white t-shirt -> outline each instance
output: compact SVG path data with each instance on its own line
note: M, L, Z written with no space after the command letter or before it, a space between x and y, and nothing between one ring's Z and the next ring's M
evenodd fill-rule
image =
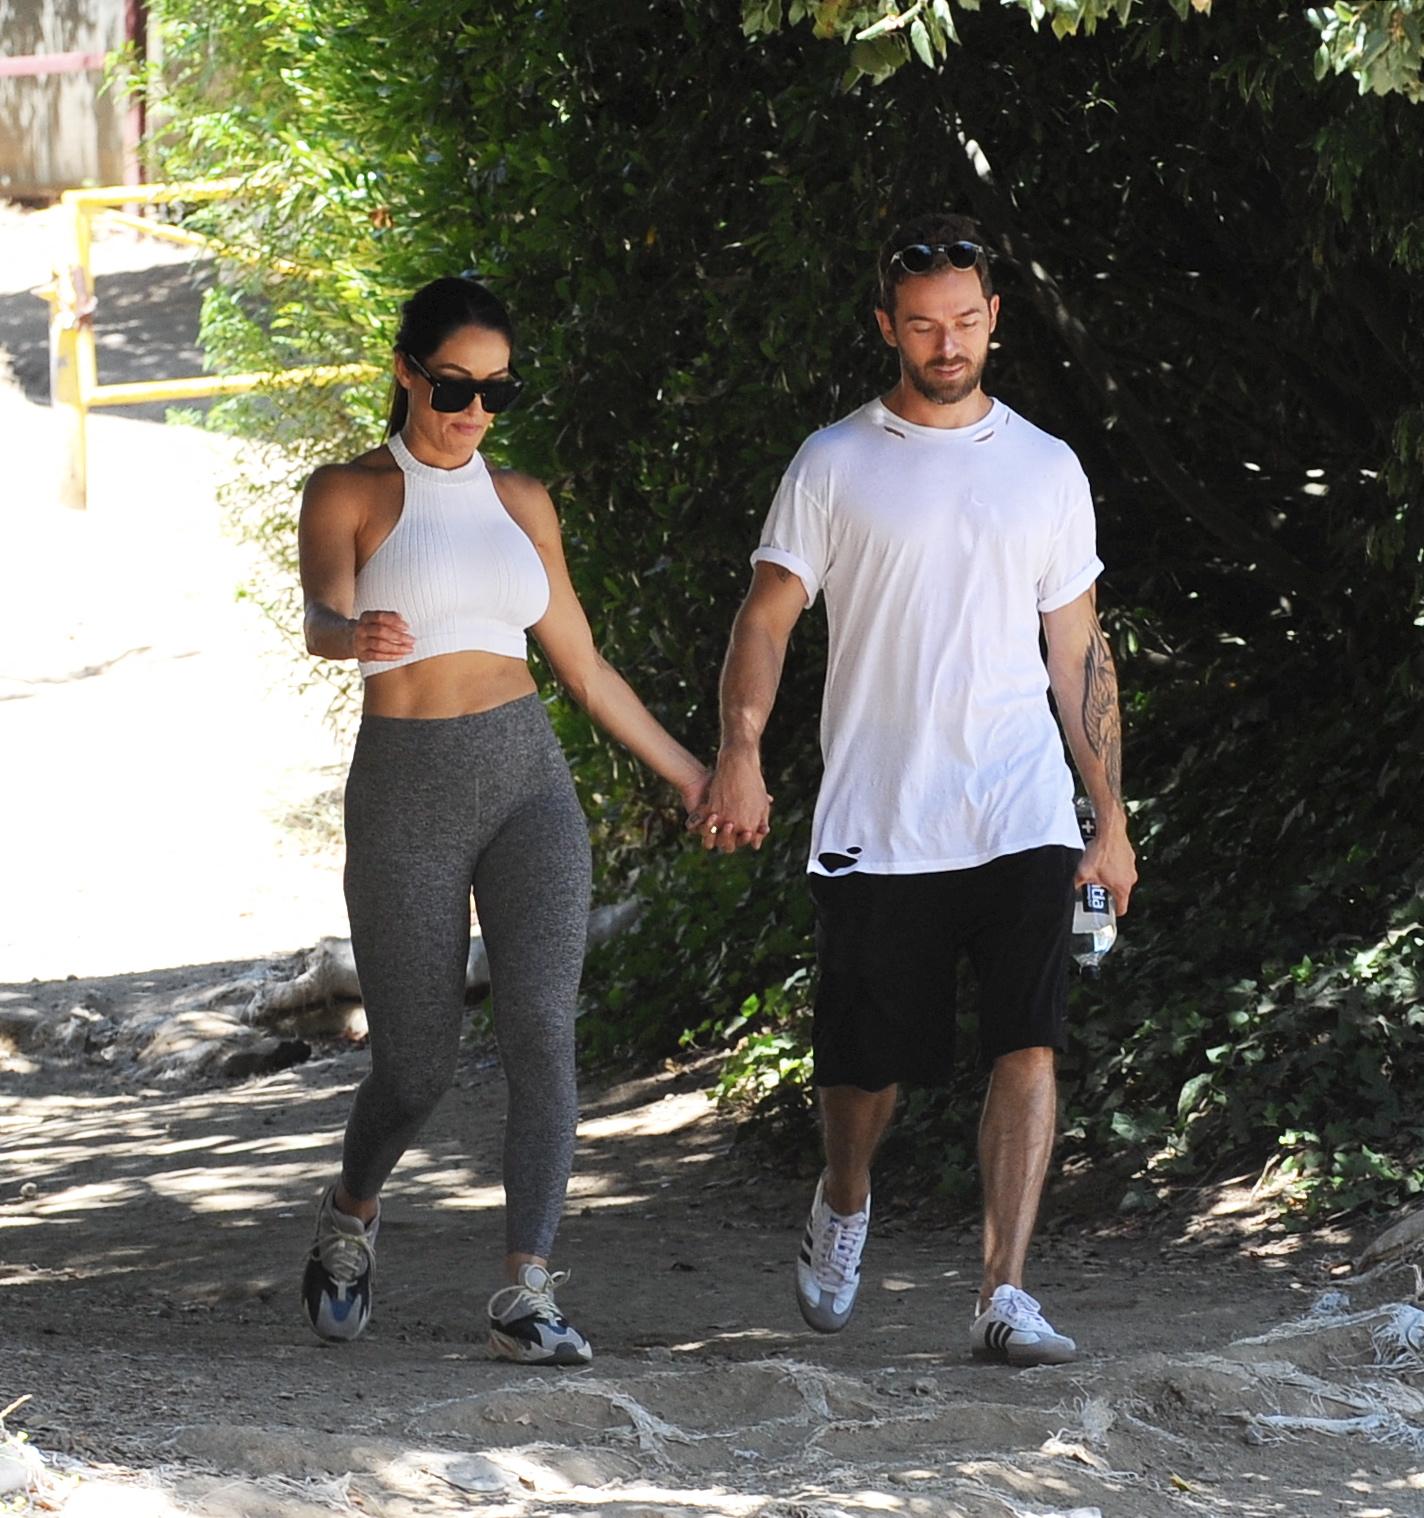
M829 627L829 654L821 726L824 773L813 820L810 872L924 873L973 867L997 857L1048 844L1081 847L1062 739L1047 701L1048 679L1039 644L1040 614L1064 606L1089 589L1101 571L1089 485L1071 449L996 400L980 423L950 430L904 421L877 399L807 439L785 473L752 560L781 565L801 578L809 607L824 589Z

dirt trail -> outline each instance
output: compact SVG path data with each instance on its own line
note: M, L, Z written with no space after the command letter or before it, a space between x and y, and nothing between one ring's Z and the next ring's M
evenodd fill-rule
M295 843L281 819L333 785L343 756L321 724L322 697L286 691L279 640L232 592L245 560L218 530L212 491L230 456L214 439L140 419L96 417L96 509L80 518L50 504L46 410L0 384L8 460L0 593L22 631L0 663L0 746L8 801L0 869L0 1405L31 1398L5 1420L45 1461L37 1489L0 1497L0 1510L91 1518L301 1518L329 1514L783 1518L1164 1518L1185 1513L1300 1518L1424 1518L1424 1338L1407 1269L1334 1297L1324 1266L1348 1241L1251 1237L1208 1213L1151 1229L1085 1213L1068 1187L1049 1199L1030 1284L1084 1351L1077 1365L1021 1373L975 1364L966 1353L978 1239L906 1197L877 1210L856 1322L831 1340L804 1330L792 1301L790 1272L812 1179L758 1166L705 1096L706 1068L587 1080L576 1172L556 1265L575 1271L561 1298L597 1348L593 1366L570 1374L524 1371L487 1358L481 1322L500 1256L502 1084L489 1046L472 1031L455 1088L388 1190L373 1327L357 1345L322 1347L300 1317L296 1286L316 1192L335 1166L344 1116L366 1056L340 1039L315 1039L310 1061L259 1079L221 1085L142 1052L124 1030L199 1027L209 987L343 928L336 850ZM0 259L0 335L17 375L36 361L15 296L37 280L33 221L3 214L13 253ZM165 297L156 313L125 308L147 342L180 307ZM151 287L136 276L123 287L136 304Z
M809 1180L764 1172L737 1155L696 1070L587 1085L574 1184L556 1263L575 1272L562 1298L597 1349L583 1372L531 1372L490 1361L483 1346L483 1310L500 1255L502 1082L486 1045L471 1038L454 1091L387 1191L374 1323L355 1346L321 1346L300 1317L296 1287L315 1191L337 1162L342 1121L365 1054L332 1044L304 1066L234 1087L183 1090L138 1084L92 1057L40 1063L0 1099L0 1397L33 1396L12 1420L50 1460L49 1499L70 1515L413 1515L479 1510L502 1515L919 1515L923 1518L1157 1518L1180 1513L1372 1517L1424 1514L1424 1314L1389 1305L1413 1284L1387 1278L1349 1304L1327 1298L1310 1251L1252 1259L1232 1243L1118 1232L1050 1208L1033 1283L1085 1351L1076 1366L1020 1372L975 1364L964 1343L977 1254L973 1230L932 1227L901 1208L876 1217L858 1317L841 1337L822 1339L800 1325L789 1276ZM134 985L112 981L35 987L32 995L102 997L118 1017ZM1355 1419L1358 1432L1289 1432L1272 1417ZM1257 1336L1288 1319L1303 1320L1261 1343Z
M7 803L0 884L0 981L180 965L294 949L345 928L336 854L305 854L279 819L337 781L343 755L323 721L326 698L320 690L296 694L290 647L252 604L236 599L251 557L222 533L214 497L236 454L231 442L193 428L98 412L91 416L91 495L87 513L55 507L56 449L50 411L36 402L45 372L45 308L27 289L44 278L46 215L0 209L0 432L7 473L0 485L0 593L11 629L0 652L0 740ZM95 241L101 379L116 381L189 369L200 293L170 249L123 234ZM133 267L144 257L160 257L149 287Z

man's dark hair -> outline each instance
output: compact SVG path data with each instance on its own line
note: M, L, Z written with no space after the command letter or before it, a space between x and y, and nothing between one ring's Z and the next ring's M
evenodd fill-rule
M933 245L967 241L984 247L984 235L976 222L968 216L939 213L914 218L900 223L882 246L878 263L880 307L893 316L895 308L896 288L911 275L892 257L898 250L917 243ZM975 267L986 301L993 296L993 284L985 254L981 251Z

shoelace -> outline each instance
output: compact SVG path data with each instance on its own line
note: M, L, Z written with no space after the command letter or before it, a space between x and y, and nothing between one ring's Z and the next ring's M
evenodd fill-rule
M868 1219L862 1213L849 1219L832 1215L822 1237L815 1268L816 1275L823 1285L842 1286L853 1279L868 1226Z
M1032 1331L1053 1332L1051 1326L1043 1316L1040 1303L1020 1288L1010 1287L1007 1302L1002 1297L997 1304L1001 1313L1012 1322L1014 1327Z
M347 1233L330 1224L322 1230L316 1248L322 1266L337 1284L349 1285L355 1282L368 1267L374 1272L374 1247L364 1231L359 1235Z
M491 1317L501 1321L532 1315L544 1318L561 1317L555 1301L554 1290L569 1281L570 1271L547 1273L546 1282L542 1287L532 1287L527 1282L511 1284L495 1292L489 1301L488 1310ZM526 1308L527 1310L516 1313L515 1308Z

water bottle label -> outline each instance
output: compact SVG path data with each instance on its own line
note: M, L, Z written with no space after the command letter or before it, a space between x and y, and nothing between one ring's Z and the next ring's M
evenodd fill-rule
M1084 887L1084 905L1086 910L1091 913L1106 913L1109 908L1109 893L1105 887L1097 883L1087 883Z

